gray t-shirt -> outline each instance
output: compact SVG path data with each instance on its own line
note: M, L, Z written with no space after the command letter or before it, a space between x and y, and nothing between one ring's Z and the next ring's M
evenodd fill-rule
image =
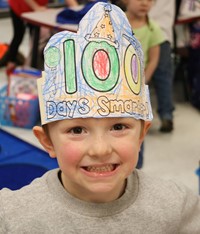
M82 234L108 234L127 234L131 233L142 234L176 234L180 233L189 234L200 234L200 198L183 186L180 186L173 182L154 179L137 170L128 178L125 193L118 199L112 202L104 203L91 203L79 200L70 195L63 187L58 177L58 169L47 172L45 175L19 190L15 191L4 189L0 191L0 234L8 233L11 234L69 234L73 233Z

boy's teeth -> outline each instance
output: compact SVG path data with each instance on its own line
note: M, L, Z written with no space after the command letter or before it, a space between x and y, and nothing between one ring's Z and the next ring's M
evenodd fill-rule
M111 165L101 166L90 166L86 167L86 170L90 172L108 172L113 171L115 167L113 166L115 165L109 164Z

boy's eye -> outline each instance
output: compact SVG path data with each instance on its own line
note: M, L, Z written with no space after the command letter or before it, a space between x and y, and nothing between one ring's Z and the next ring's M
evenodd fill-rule
M81 134L83 132L83 128L81 127L75 127L71 129L70 132L74 134Z
M111 128L116 131L122 130L126 127L122 124L116 124Z

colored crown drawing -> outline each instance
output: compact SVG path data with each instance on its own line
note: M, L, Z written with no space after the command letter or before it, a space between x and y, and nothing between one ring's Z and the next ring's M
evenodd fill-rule
M79 118L87 118L91 117L95 118L116 117L131 117L147 121L151 121L153 117L150 102L148 88L145 84L144 73L143 54L141 45L134 36L130 25L123 11L115 5L99 2L94 5L83 18L80 23L77 33L66 31L59 32L51 37L44 50L45 68L42 78L38 79L38 89L42 124L64 119Z
M86 35L86 39L89 41L102 41L100 40L106 41L110 44L116 47L118 46L115 38L115 34L112 22L110 15L111 10L111 5L106 5L104 9L104 13L102 17L94 29L91 34Z

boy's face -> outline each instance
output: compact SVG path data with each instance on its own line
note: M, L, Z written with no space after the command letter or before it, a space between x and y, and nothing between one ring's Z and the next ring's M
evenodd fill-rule
M89 118L83 119L62 120L48 124L49 136L48 138L41 127L34 127L34 133L49 153L51 157L56 157L62 172L62 182L67 191L76 197L82 200L97 202L105 202L117 199L123 192L126 179L136 166L138 159L138 155L141 144L148 128L149 124L145 122L143 126L142 121L131 118L103 118L99 119L93 118Z

